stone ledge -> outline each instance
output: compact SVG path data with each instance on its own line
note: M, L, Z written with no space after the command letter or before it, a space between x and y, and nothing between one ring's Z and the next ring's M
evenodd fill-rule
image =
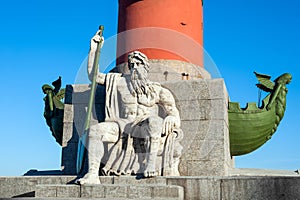
M159 177L148 179L137 180L133 177L99 177L101 181L104 185L113 185L114 181L118 181L118 185L123 185L120 183L126 183L126 187L135 185L140 186L143 181L153 183L149 187L154 187L156 182L161 186L160 181L165 181L167 184L162 186L172 186L168 188L172 188L179 185L184 193L184 199L203 199L226 200L239 199L248 200L252 199L261 200L288 199L299 199L300 193L300 176L296 174L292 177L293 172L289 171L246 169L247 172L252 171L254 175L250 176L244 176L241 174L237 177L233 176L229 177L215 176L210 177L204 176ZM26 177L0 177L0 198L28 199L46 199L44 198L35 198L36 186L41 185L65 185L76 178L75 176L34 176ZM273 174L278 174L279 172L282 176L270 176ZM81 187L76 185L70 185L66 187ZM58 199L71 199L62 197ZM132 196L132 199L139 199ZM114 199L106 197L105 199ZM171 197L165 198L168 199L172 199ZM130 199L128 198L119 198L122 199ZM84 198L88 200L92 198ZM264 176L265 173L269 176ZM73 199L80 199L78 198L70 198ZM246 170L239 170L242 172ZM255 173L259 171L256 175Z
M86 198L112 198L137 199L141 198L146 199L162 199L169 198L181 200L185 199L183 195L184 193L182 186L165 185L131 184L102 184L100 185L88 185L84 186L74 185L37 185L36 188L35 197L62 198L77 198L81 197Z

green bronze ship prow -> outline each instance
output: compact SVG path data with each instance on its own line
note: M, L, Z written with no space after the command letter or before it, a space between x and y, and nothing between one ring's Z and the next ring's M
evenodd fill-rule
M254 72L259 82L261 82L256 86L269 94L263 99L261 107L257 107L256 103L248 103L246 108L241 108L239 103L235 102L229 102L228 112L230 141L230 151L232 156L237 156L247 154L259 148L270 139L277 129L278 126L284 115L286 107L286 97L287 91L286 84L290 83L292 77L290 74L286 73L280 76L272 82L269 75L259 74Z

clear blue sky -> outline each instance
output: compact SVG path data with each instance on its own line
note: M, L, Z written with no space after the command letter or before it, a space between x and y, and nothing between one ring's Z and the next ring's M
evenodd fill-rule
M86 1L30 0L24 1L16 0L2 2L0 8L0 52L1 96L0 100L1 110L0 176L7 176L21 175L30 169L47 170L60 169L61 148L53 139L43 117L44 95L41 90L41 86L46 83L50 83L61 75L63 79L63 85L74 83L78 69L88 53L90 38L102 23L105 27L105 38L116 35L117 25L117 0L111 1L90 0ZM300 2L296 0L285 1L273 0L239 0L206 0L204 4L204 47L216 64L225 80L230 97L232 101L240 101L244 106L247 101L257 101L257 90L255 86L256 80L252 71L269 74L274 78L288 71L293 75L293 82L288 86L287 107L286 114L276 133L270 141L260 149L248 155L236 158L236 167L281 169L294 170L300 168L300 145L299 122L300 80L299 38L300 32Z

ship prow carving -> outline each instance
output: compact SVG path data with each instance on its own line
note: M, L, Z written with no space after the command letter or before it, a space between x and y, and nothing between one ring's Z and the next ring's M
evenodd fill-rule
M269 93L261 102L261 106L257 106L256 102L248 102L245 108L241 108L240 103L236 102L229 102L228 109L229 124L230 144L230 151L232 156L237 156L247 154L259 148L269 140L275 132L284 115L286 107L286 97L287 91L286 84L290 83L292 76L287 73L283 74L272 82L269 75L261 74L254 72L259 82L260 83L255 85L262 90Z

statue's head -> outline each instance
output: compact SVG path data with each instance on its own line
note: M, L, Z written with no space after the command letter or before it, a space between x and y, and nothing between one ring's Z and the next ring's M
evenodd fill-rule
M42 86L43 93L46 94L51 91L53 91L53 87L49 86L51 85L45 84Z
M134 51L128 54L128 65L129 69L131 72L137 70L139 72L145 72L147 74L149 71L149 62L147 56L139 51Z
M128 66L130 70L131 76L131 82L134 89L138 94L145 93L149 92L148 91L148 78L147 80L150 65L148 59L146 55L138 51L134 51L128 54Z
M291 74L287 73L285 73L283 74L275 80L276 83L281 84L289 84L291 82L292 78Z

